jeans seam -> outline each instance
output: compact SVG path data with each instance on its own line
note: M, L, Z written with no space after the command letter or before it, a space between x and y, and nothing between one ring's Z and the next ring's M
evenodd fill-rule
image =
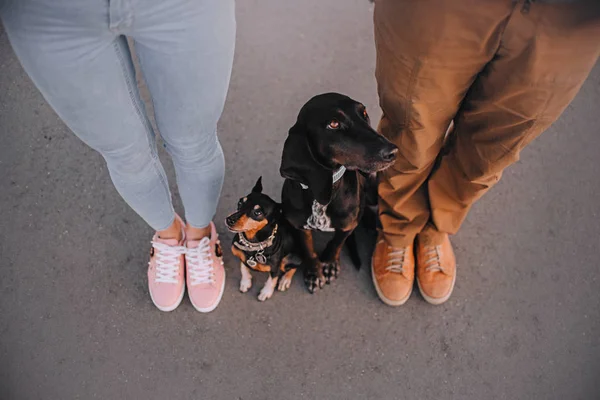
M114 41L113 46L121 67L131 102L140 121L146 130L146 138L148 147L151 153L152 160L154 165L154 170L162 184L169 199L171 199L171 194L169 189L168 182L165 177L157 166L160 162L156 150L156 146L150 143L150 136L153 135L148 120L145 116L136 100L135 94L134 92L135 88L129 76L125 58L119 47L118 39ZM170 202L170 206L174 213L172 202Z

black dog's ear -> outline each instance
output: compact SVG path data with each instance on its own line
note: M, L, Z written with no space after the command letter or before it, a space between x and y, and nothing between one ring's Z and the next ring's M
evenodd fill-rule
M318 163L313 154L305 128L297 122L290 130L284 145L280 170L281 176L287 179L297 181L307 186L312 193L315 199L322 205L326 205L330 202L332 194L332 170L329 169Z
M252 190L252 193L262 193L263 189L262 182L262 177L263 176L259 177L255 185Z

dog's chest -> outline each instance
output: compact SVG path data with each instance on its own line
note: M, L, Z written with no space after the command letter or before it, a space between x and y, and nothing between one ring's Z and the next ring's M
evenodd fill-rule
M331 227L331 220L327 214L327 205L323 205L313 199L312 209L312 213L307 220L304 226L304 229L313 230L317 230L327 232L333 232L335 229Z

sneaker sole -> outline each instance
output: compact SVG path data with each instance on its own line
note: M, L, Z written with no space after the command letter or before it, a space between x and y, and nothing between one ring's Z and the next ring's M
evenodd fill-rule
M387 305L392 306L398 306L402 305L406 303L410 297L412 293L412 287L405 298L396 301L387 299L382 293L376 281L374 272L373 263L371 259L371 272L372 280L374 284L377 294L381 301Z
M191 296L188 296L193 307L199 312L204 313L208 313L216 309L220 302L224 293L225 284L226 278L226 273L224 270L223 281L219 295L214 305L211 306L206 308L202 308L195 305L193 301Z
M178 299L174 305L167 307L162 307L157 304L153 296L151 291L149 291L153 304L161 311L165 312L169 312L174 310L179 306L183 299L185 292L185 286L184 284L180 295Z
M446 296L439 298L429 297L431 296L426 295L421 287L418 277L417 278L417 283L420 293L425 300L430 304L435 305L439 305L447 301L450 297L452 295L456 279L456 272L455 272L451 286L449 292Z

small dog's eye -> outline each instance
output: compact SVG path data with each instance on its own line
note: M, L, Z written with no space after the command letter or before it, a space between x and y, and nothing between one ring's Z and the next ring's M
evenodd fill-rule
M368 119L368 114L365 108L363 111L363 115L365 119Z
M254 216L259 217L260 217L264 214L263 213L261 209L257 209L253 210L253 212Z
M327 126L328 129L335 130L339 129L340 125L340 123L336 120L331 120Z

